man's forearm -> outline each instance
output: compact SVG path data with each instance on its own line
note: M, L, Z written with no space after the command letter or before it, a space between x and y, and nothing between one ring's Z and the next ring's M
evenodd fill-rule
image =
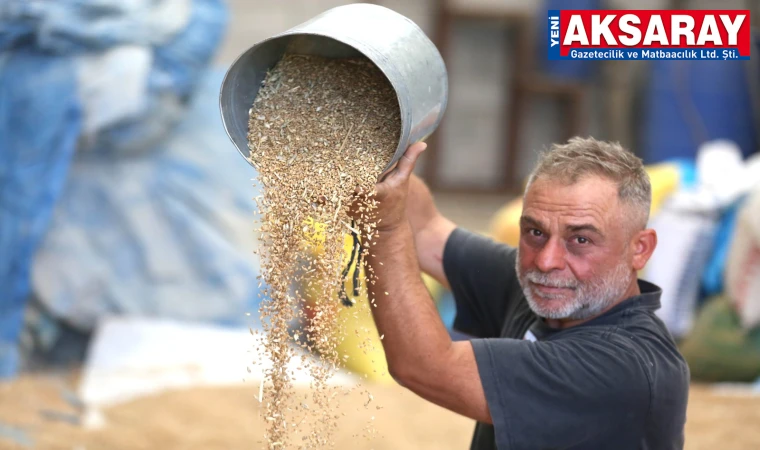
M398 378L404 378L411 369L433 370L449 349L452 343L427 289L422 281L410 225L406 221L394 230L382 231L375 240L378 244L373 245L368 260L377 278L374 285L369 283L370 295L376 299L376 305L371 308L380 334L384 335L383 344L391 373Z
M412 175L409 180L409 191L406 209L406 212L412 232L415 236L422 230L426 228L439 213L436 207L431 193L429 189L419 177Z
M446 241L456 225L441 215L435 206L432 195L424 182L415 176L412 176L409 181L409 191L406 212L417 252L416 253L420 267L423 271L434 278L444 286L448 288L448 284L443 267L443 255Z

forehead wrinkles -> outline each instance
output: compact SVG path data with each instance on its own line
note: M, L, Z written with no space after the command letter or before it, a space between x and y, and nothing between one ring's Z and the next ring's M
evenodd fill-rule
M565 185L541 180L532 185L526 193L523 213L538 219L542 216L559 214L559 217L544 217L543 221L548 219L553 221L564 217L589 220L590 219L598 225L614 225L614 221L619 218L621 211L616 186L612 183L601 180L588 179L571 185Z
M532 202L526 202L523 214L531 217L542 222L549 220L553 222L561 221L566 222L590 222L597 225L606 225L608 221L604 218L609 214L602 206L592 204L580 205L573 203L564 203L548 201L534 201ZM558 216L554 213L560 213Z

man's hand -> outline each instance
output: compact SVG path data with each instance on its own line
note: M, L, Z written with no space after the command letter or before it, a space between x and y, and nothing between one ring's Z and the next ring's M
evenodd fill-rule
M409 182L418 158L427 147L427 143L419 142L410 146L392 171L388 173L384 179L376 184L376 192L375 199L379 202L379 206L375 213L378 222L377 226L378 232L391 231L407 221L406 207L409 190Z
M402 224L408 224L411 228L417 253L417 258L422 271L434 278L442 285L449 288L442 262L445 244L456 225L441 215L435 206L431 193L422 181L412 173L420 155L427 147L427 143L419 142L409 147L394 169L380 182L375 185L375 196L379 207L373 214L379 232L385 234L396 229ZM362 203L368 200L361 191L356 191L356 199L349 213L352 218L362 217Z

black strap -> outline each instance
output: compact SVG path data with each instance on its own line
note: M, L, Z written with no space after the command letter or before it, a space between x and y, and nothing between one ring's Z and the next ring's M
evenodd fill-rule
M341 280L341 284L339 293L339 297L343 305L349 307L354 306L355 302L353 299L349 298L346 292L345 285L348 273L352 264L353 264L356 259L356 264L353 275L353 297L359 296L359 275L361 268L361 248L359 236L353 229L355 229L355 221L352 219L351 226L352 229L351 233L353 244L349 261L342 273Z

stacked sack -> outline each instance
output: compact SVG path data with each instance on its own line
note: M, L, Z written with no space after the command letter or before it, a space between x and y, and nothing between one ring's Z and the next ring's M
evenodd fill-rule
M737 219L726 260L724 275L725 292L710 298L700 312L693 329L682 345L682 351L688 362L694 379L704 381L721 381L750 382L760 377L760 290L760 205L760 188L757 188L739 208Z
M739 213L738 220L726 267L725 276L726 291L739 315L743 328L754 328L760 326L760 189L757 189L748 200Z
M13 375L20 365L18 343L28 299L32 293L30 278L32 260L48 230L54 209L63 195L70 170L93 174L108 164L113 165L124 159L157 151L181 119L223 34L227 19L227 12L221 0L97 0L11 1L0 7L0 212L0 378ZM71 291L54 301L73 318L77 315L70 307L76 300ZM76 254L69 254L56 260L59 267L77 268ZM76 154L78 168L70 168ZM110 237L104 233L99 240L107 242Z

